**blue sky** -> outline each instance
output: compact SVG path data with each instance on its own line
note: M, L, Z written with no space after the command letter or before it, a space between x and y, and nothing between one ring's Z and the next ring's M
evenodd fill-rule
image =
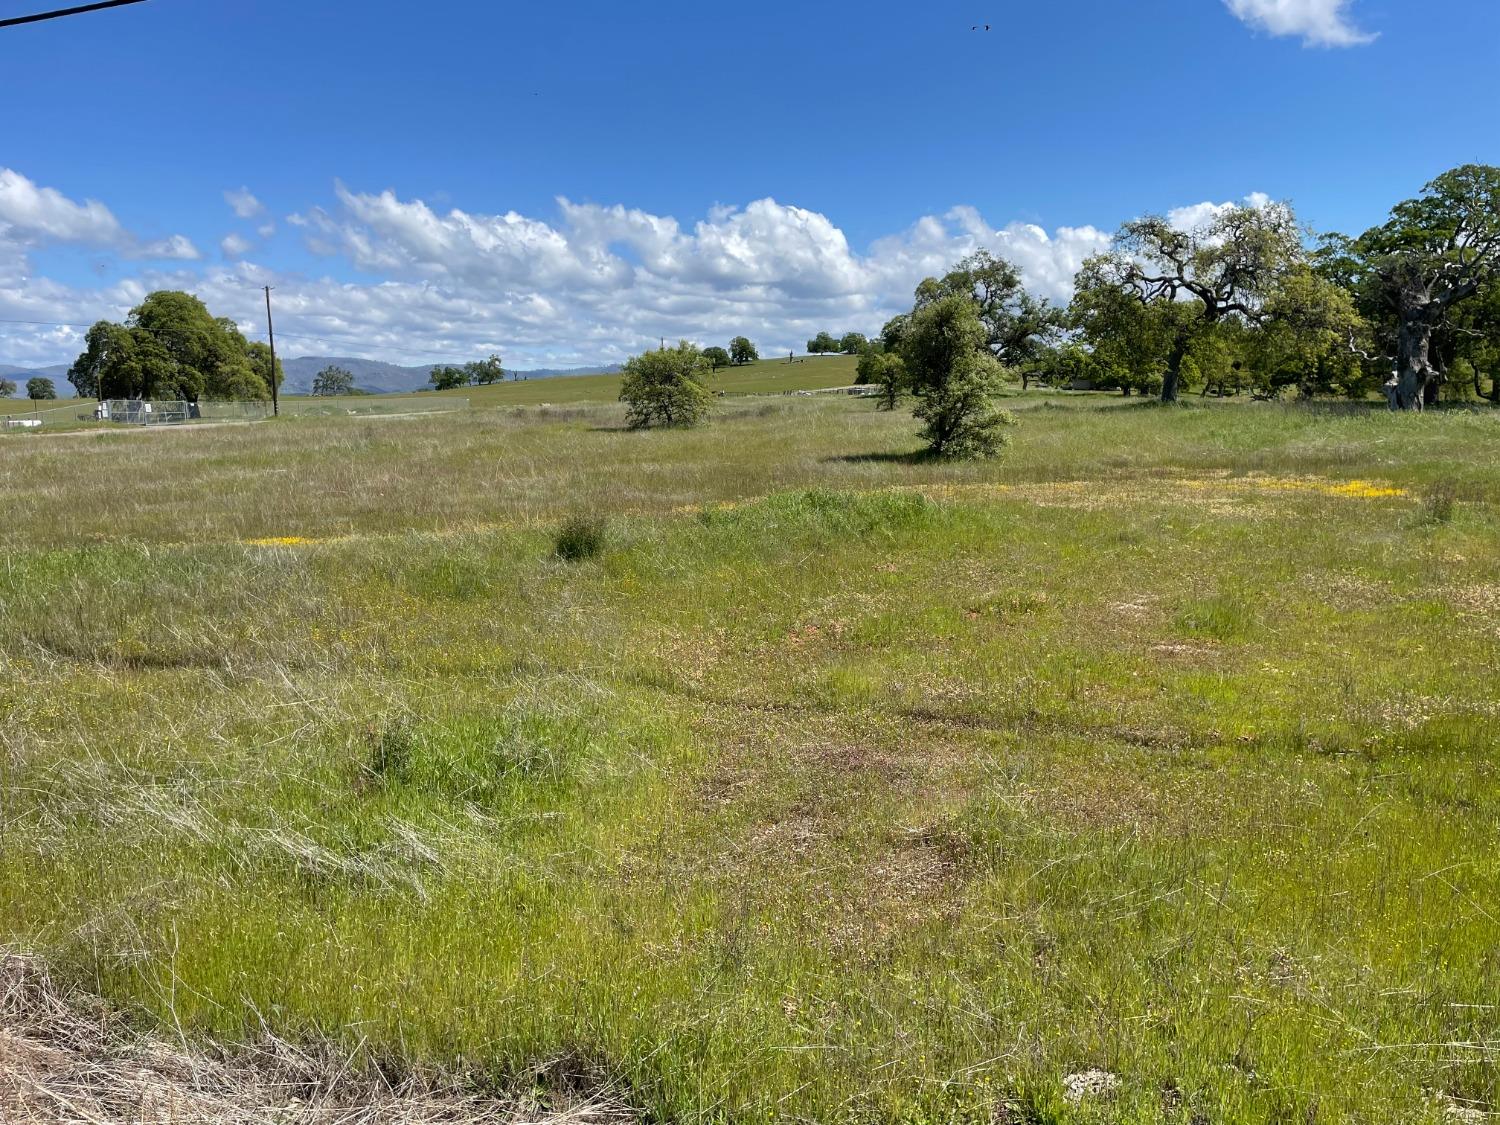
M923 4L532 4L303 0L152 0L134 7L0 31L7 108L0 125L0 321L86 322L121 315L151 287L186 287L254 329L258 285L275 284L284 351L425 362L501 352L513 366L616 360L663 335L717 342L743 330L772 349L798 344L818 329L875 331L921 277L981 244L1015 258L1035 290L1064 301L1073 268L1126 218L1266 195L1291 200L1306 223L1358 232L1448 166L1498 159L1493 76L1500 53L1500 4L1482 0L944 0ZM0 362L41 363L70 360L80 332L64 324L0 324ZM0 17L37 10L48 0L0 0Z

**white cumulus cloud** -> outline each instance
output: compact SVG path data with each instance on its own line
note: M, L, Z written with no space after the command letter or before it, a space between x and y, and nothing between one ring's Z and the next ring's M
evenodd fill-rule
M101 246L117 246L129 240L126 232L106 206L93 199L77 204L55 189L38 185L28 178L8 168L0 168L0 238L15 245L38 246L48 243L68 243Z
M254 219L266 213L266 208L256 196L246 187L224 191L223 195L226 202L237 217L245 220Z
M149 244L125 231L102 203L76 203L13 174L0 179L0 320L86 323L121 318L153 288L186 289L258 338L265 318L258 287L275 285L277 333L290 354L363 356L407 363L463 360L499 351L513 367L563 366L620 361L663 337L721 344L743 332L769 354L798 350L818 331L872 333L911 303L914 286L982 247L1015 262L1031 291L1063 304L1070 298L1074 274L1087 257L1107 249L1112 237L1101 227L990 221L972 205L920 217L905 228L862 247L853 246L834 217L769 198L714 208L692 222L625 206L558 199L555 212L541 216L435 207L425 200L335 186L333 202L288 218L314 253L330 258L326 270L305 274L241 260L253 245L248 232L228 234L219 244L223 258L202 262L186 238ZM31 262L31 249L62 239L113 251L119 280L95 285L58 283ZM81 345L81 328L0 324L0 363L51 363L71 360ZM1230 204L1206 202L1171 211L1172 222L1197 226ZM157 261L131 264L148 250Z
M1170 210L1165 217L1174 229L1185 232L1192 232L1206 226L1216 218L1240 206L1257 210L1268 206L1272 201L1270 196L1261 192L1252 192L1239 202L1225 202L1221 203L1203 202Z
M1349 10L1353 5L1353 0L1224 0L1231 12L1248 25L1276 36L1297 36L1308 46L1347 47L1368 44L1376 37L1359 29L1350 19Z
M196 260L202 256L199 250L185 235L174 235L164 239L147 242L138 242L124 250L125 256L135 258L158 259L169 259L185 261Z
M337 209L314 209L293 218L313 252L346 259L362 271L387 277L387 286L419 287L424 301L436 294L473 298L489 326L506 324L527 341L569 341L591 358L618 358L661 336L717 341L742 332L762 339L770 350L798 349L820 329L873 331L908 304L915 284L983 246L1012 259L1035 292L1065 302L1075 273L1087 256L1107 248L1110 236L1093 227L1066 227L1050 232L1029 223L993 227L971 206L920 219L904 232L877 241L862 254L828 216L766 197L741 206L717 206L693 225L638 209L558 199L558 219L546 220L511 212L491 216L454 209L440 213L423 201L401 199L392 192L360 193L339 185Z
M159 240L145 240L126 230L105 204L90 199L78 204L53 188L40 186L24 175L9 168L0 168L0 255L15 256L18 252L56 244L68 244L115 251L128 258L191 260L200 256L195 246L185 236L175 235Z

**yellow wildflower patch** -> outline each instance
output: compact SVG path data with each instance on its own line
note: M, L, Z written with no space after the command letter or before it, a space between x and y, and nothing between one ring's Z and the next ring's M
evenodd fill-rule
M1406 489L1380 485L1364 480L1351 480L1330 490L1331 494L1352 496L1365 499L1404 496L1408 494Z
M1267 491L1306 492L1331 496L1364 499L1372 499L1407 496L1408 490L1361 479L1338 482L1320 478L1248 476L1207 479L1190 479L1179 482L1186 487L1196 489L1254 489Z
M313 538L298 536L280 536L245 540L247 546L270 547L283 546L287 547L311 545L319 541Z

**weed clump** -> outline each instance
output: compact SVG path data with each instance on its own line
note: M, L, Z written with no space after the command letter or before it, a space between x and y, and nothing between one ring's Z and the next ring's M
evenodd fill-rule
M404 782L410 775L417 747L416 735L405 722L390 725L371 725L365 730L366 757L362 772L367 780L373 783Z
M604 517L590 514L575 514L561 526L554 539L554 549L557 557L569 562L578 562L594 558L602 554L607 545L609 534L608 522Z
M706 510L699 519L709 527L733 527L744 530L759 530L783 539L791 533L814 534L829 538L854 538L921 527L936 518L938 506L920 493L892 490L864 492L829 489L808 489L775 494L758 500L728 508Z
M359 769L357 791L369 794L399 790L416 802L455 802L492 809L514 807L529 800L553 799L576 781L575 766L595 757L600 731L589 721L560 715L508 711L497 714L452 715L424 718L420 723L365 727L365 753Z
M1175 616L1174 625L1179 631L1189 635L1225 641L1240 640L1250 633L1255 623L1255 616L1250 606L1241 598L1232 594L1222 593L1212 597L1190 602Z
M1457 485L1451 478L1441 478L1425 489L1421 497L1423 521L1429 524L1446 524L1452 521L1457 505Z

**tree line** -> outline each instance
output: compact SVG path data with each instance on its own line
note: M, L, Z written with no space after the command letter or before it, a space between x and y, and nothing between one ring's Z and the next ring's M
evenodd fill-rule
M270 398L272 377L279 386L285 376L278 360L272 369L270 348L264 343L247 341L232 319L213 317L200 299L182 291L160 291L152 293L130 312L124 324L99 320L86 333L84 350L71 367L67 377L82 398L163 399L175 400L226 399L256 400Z
M939 278L927 278L916 287L912 309L889 320L876 340L819 333L807 350L858 352L857 382L881 387L879 406L892 410L908 396L930 453L944 457L991 457L1003 449L1014 418L997 404L1006 380L1151 392L1170 404L1188 389L1274 398L1293 388L1303 397L1334 393L1361 399L1380 389L1394 410L1419 410L1437 400L1443 385L1500 403L1500 167L1467 164L1435 178L1418 196L1395 205L1387 221L1354 238L1335 233L1313 238L1299 224L1289 203L1228 207L1188 230L1157 215L1124 224L1107 252L1085 261L1066 308L1029 294L1015 265L982 249ZM717 365L687 341L631 359L621 390L632 426L696 424L712 402L703 380Z
M1287 203L1227 207L1193 230L1152 215L1124 224L1108 251L1083 263L1069 304L1059 307L1028 293L1015 266L983 249L916 287L912 309L888 321L877 338L822 332L808 342L808 352L859 354L858 380L882 386L882 405L892 406L909 394L935 453L982 453L1000 448L1005 420L989 401L1006 379L1154 394L1170 403L1192 388L1204 394L1365 396L1383 390L1394 409L1420 410L1444 393L1482 395L1500 404L1500 167L1467 164L1438 176L1417 195L1394 206L1387 221L1355 237L1333 233L1311 238ZM152 292L121 324L99 321L67 376L81 396L120 398L266 398L283 376L265 344L247 341L231 319L213 317L200 300L184 292ZM680 389L706 373L759 359L754 343L740 335L726 347L660 349L627 363L625 385L639 391L641 425L701 417L696 395ZM433 369L429 382L436 389L499 382L506 376L499 355ZM325 369L314 393L351 393L352 375ZM44 398L48 388L34 380L27 391Z
M501 357L492 353L487 359L475 361L462 365L440 365L433 368L429 375L429 382L433 390L448 390L466 386L492 385L503 381L506 375Z
M847 332L840 337L836 337L825 330L806 342L806 349L809 354L860 354L868 345L868 340L864 334L857 332Z
M52 400L57 398L55 385L52 379L40 376L29 378L26 383L26 397L33 401ZM18 387L15 381L8 378L0 378L0 398L9 398L15 395Z
M734 337L727 348L715 346L706 347L702 351L703 357L708 361L711 370L715 371L722 367L739 366L759 360L758 348L746 337L742 335Z
M1500 167L1467 165L1437 176L1418 196L1395 205L1387 221L1354 238L1333 232L1310 238L1287 203L1229 208L1196 229L1183 230L1154 215L1123 226L1110 251L1084 263L1067 309L1050 309L1017 367L1022 379L1151 393L1170 403L1193 387L1205 394L1249 393L1258 397L1340 395L1358 399L1383 390L1394 410L1420 410L1446 393L1500 399Z

